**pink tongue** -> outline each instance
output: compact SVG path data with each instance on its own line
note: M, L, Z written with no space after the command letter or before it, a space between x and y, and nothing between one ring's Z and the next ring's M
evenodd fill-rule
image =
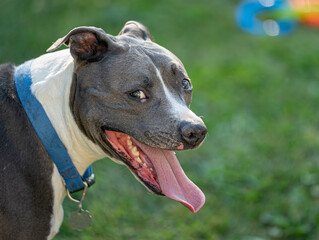
M205 196L201 190L186 176L176 156L174 151L170 151L157 149L153 148L136 141L134 141L142 150L148 156L155 168L158 178L159 183L163 194L170 198L178 201L182 203L187 207L194 213L198 211L202 207L205 202Z

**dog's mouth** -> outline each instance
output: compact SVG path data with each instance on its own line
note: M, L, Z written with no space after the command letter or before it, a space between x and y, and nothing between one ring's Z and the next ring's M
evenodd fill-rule
M128 135L124 133L106 130L103 131L106 139L118 156L129 168L135 177L140 181L152 192L160 195L164 195L170 198L181 202L193 212L197 212L203 205L205 201L205 197L201 190L186 176L176 156L174 151L164 150L151 147L140 142Z

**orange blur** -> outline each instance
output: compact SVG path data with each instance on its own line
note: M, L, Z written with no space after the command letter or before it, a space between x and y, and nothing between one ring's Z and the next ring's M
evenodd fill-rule
M319 27L319 0L290 0L292 7L297 14L300 18L302 23L314 27Z

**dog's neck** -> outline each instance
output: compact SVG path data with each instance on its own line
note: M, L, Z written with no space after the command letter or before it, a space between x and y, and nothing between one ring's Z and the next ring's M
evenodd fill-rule
M81 175L82 175L89 165L95 161L107 156L100 147L91 141L81 132L76 123L71 112L69 103L70 91L74 66L73 58L67 49L43 55L35 59L31 67L32 86L31 87L32 93L36 96L37 100L41 103L48 116L60 139L66 148L75 166Z

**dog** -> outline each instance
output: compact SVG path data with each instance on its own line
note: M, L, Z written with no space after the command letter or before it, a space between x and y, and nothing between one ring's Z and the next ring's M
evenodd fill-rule
M61 170L50 154L52 143L48 143L50 126L42 127L44 134L38 133L37 126L43 124L44 120L34 123L32 119L42 115L47 117L53 129L71 161L64 161L74 165L75 173L70 175L83 175L91 164L97 160L107 157L118 163L126 166L131 172L150 192L168 197L182 203L195 213L204 205L205 197L201 190L185 175L175 155L175 150L184 150L197 148L202 144L207 132L204 122L190 110L192 84L181 61L169 51L154 42L147 28L139 22L128 21L116 37L106 33L102 29L93 27L79 27L72 30L64 37L57 40L47 51L50 52L17 67L11 63L0 65L0 239L52 239L58 232L63 220L63 212L62 203L69 188L67 183L69 179L61 176L69 171ZM26 80L30 81L30 87L18 88ZM64 44L70 49L55 51ZM37 106L32 106L32 101L37 102ZM33 112L42 109L43 113ZM53 150L60 154L54 145ZM80 185L85 182L82 177ZM72 181L71 188L76 186Z

